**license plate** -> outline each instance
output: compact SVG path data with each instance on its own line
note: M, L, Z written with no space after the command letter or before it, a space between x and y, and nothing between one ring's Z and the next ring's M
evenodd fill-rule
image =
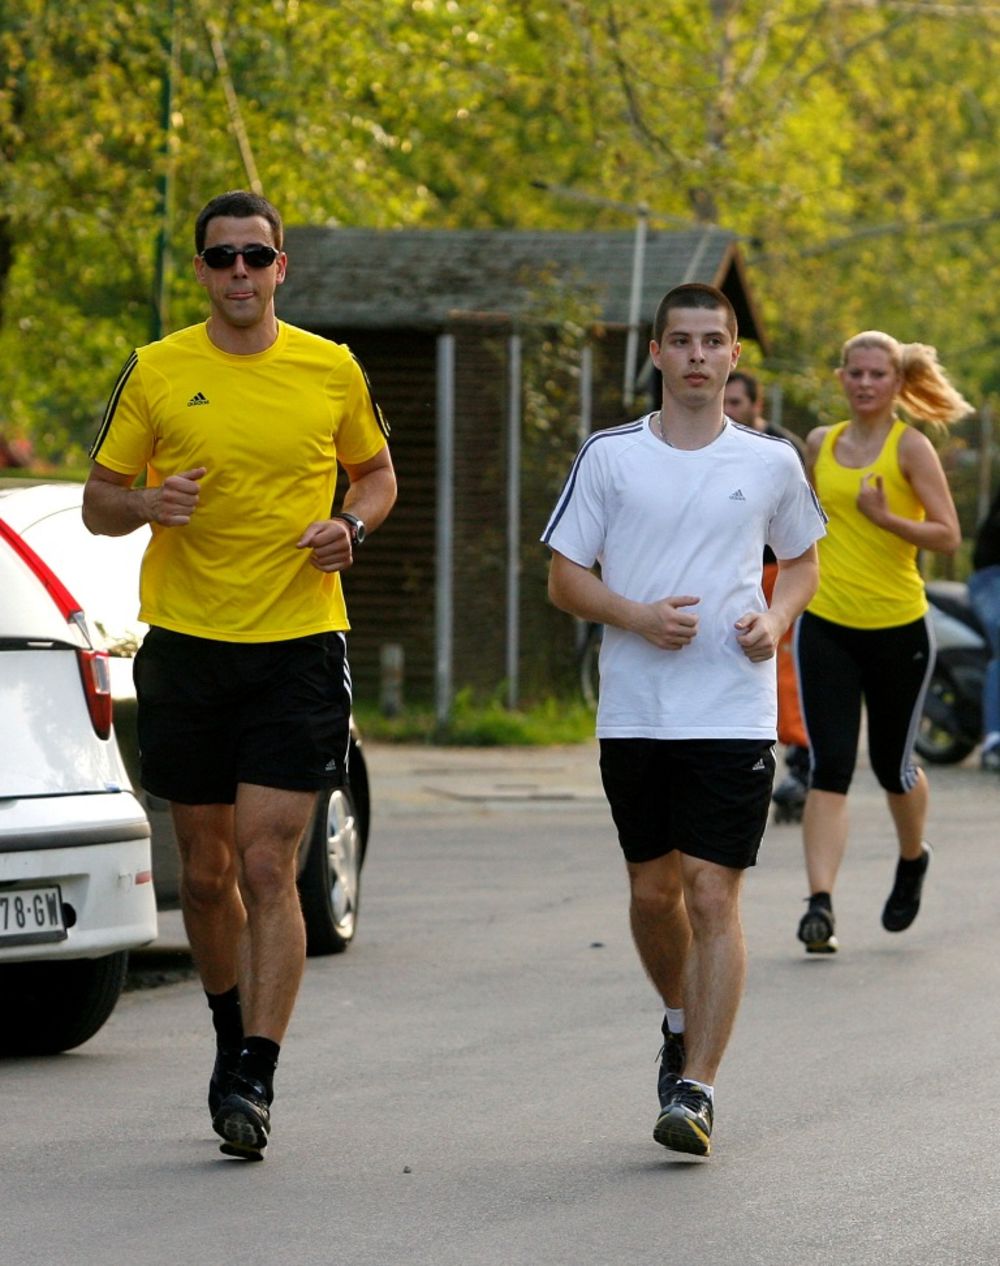
M60 890L58 886L0 890L0 945L22 944L64 940L67 935L63 915Z

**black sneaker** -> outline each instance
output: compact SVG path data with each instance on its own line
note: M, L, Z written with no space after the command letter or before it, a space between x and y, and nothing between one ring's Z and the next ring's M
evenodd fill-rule
M262 1160L270 1129L270 1102L264 1084L238 1073L232 1076L229 1090L213 1120L213 1128L224 1140L220 1149L224 1154L248 1160Z
M713 1124L713 1106L710 1097L699 1087L688 1081L679 1078L675 1083L662 1107L654 1128L653 1137L661 1145L672 1150L696 1155L709 1156L711 1149L711 1135Z
M662 1109L668 1096L683 1072L685 1057L684 1035L670 1032L665 1018L662 1025L663 1043L657 1057L659 1062L658 1081L658 1098Z
M215 1062L210 1079L208 1091L208 1104L213 1121L230 1089L232 1078L236 1071L240 1055L240 1047L217 1046Z
M931 856L931 847L924 841L922 857L909 862L902 859L897 863L894 885L882 911L882 925L888 932L898 932L907 929L913 922L920 908L921 892Z
M804 943L807 953L818 954L831 954L837 952L839 945L834 933L835 921L832 909L809 900L809 906L806 913L802 916L797 932L798 939Z

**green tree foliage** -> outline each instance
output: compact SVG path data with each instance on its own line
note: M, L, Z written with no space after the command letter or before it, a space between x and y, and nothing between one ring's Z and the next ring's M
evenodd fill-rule
M155 330L154 283L159 236L166 229L169 270L167 329L199 318L202 298L190 275L191 223L208 196L248 182L206 20L215 23L263 188L292 223L403 226L621 227L629 221L611 207L555 193L560 186L623 204L646 202L657 216L723 224L744 236L752 287L763 308L775 355L765 368L798 407L825 418L840 408L830 371L844 337L871 325L934 344L968 397L977 400L999 392L990 265L997 252L1000 85L995 74L996 10L963 0L941 4L912 0L442 0L18 0L8 0L0 16L0 427L31 435L41 456L78 459L93 431L118 365Z

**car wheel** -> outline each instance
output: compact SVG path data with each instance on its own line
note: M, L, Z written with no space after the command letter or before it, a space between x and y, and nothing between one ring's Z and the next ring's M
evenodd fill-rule
M317 956L343 952L354 938L359 910L361 870L364 858L364 840L354 800L349 788L341 787L320 796L309 834L306 855L298 880L300 898L306 929L308 955Z
M123 951L95 959L51 960L0 965L0 994L4 1001L4 1031L0 1041L0 1052L10 1055L34 1055L53 1054L79 1046L93 1036L109 1018L121 994L126 978L128 951Z

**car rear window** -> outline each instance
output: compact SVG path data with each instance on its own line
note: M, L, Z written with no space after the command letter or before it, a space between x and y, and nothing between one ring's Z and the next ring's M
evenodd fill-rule
M66 620L41 581L28 564L14 549L4 536L0 534L0 639L29 639L69 641L75 645L81 640L75 629Z

